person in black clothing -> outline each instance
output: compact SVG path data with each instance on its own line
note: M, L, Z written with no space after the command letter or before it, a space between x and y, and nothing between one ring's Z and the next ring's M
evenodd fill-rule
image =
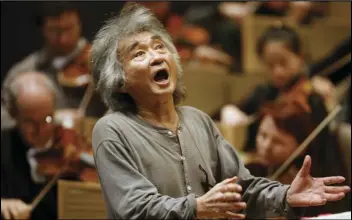
M39 173L37 169L37 163L33 156L34 153L48 147L51 147L54 141L54 135L55 127L53 123L53 116L55 109L55 93L53 83L46 75L34 72L27 72L19 75L10 85L3 95L7 96L9 101L8 110L16 121L16 127L3 130L1 134L1 215L3 219L22 219L26 218L35 219L57 219L57 203L56 186L54 186L38 205L32 210L30 204L43 188L46 184L47 178Z
M260 109L262 105L269 101L274 101L282 94L288 91L304 78L309 76L307 68L303 58L301 44L299 36L293 29L284 25L276 25L268 28L258 40L257 48L257 52L271 75L271 82L267 84L257 86L253 92L236 106L231 104L224 107L211 117L215 120L220 120L225 123L235 125L238 123L247 121L246 115L255 115ZM322 121L327 114L323 97L318 92L318 85L310 84L314 90L309 98L309 102L312 112L312 116L318 122ZM245 149L251 148L256 145L254 142L258 127L258 121L249 126L249 137Z

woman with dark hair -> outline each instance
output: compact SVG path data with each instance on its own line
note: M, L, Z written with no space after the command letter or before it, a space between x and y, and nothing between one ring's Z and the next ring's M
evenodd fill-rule
M311 117L311 113L307 111L303 105L296 100L290 101L286 100L282 102L268 103L260 110L260 124L256 138L256 147L253 159L246 162L246 166L254 176L271 176L296 150L299 146L318 125ZM337 139L332 133L322 134L320 133L308 146L304 152L295 159L289 167L277 180L284 184L291 184L299 169L303 162L305 155L309 155L316 163L312 164L311 171L312 175L318 177L332 175L337 175L348 176L345 168L341 160L342 156L339 150ZM314 216L323 213L332 213L341 212L349 210L350 204L350 195L338 203L328 204L322 207L311 209L304 215L309 216Z
M314 121L319 123L328 114L325 105L325 99L328 98L323 96L320 88L321 84L314 83L314 80L309 79L308 69L304 60L300 38L297 32L293 29L282 24L278 24L271 27L266 30L259 39L257 45L257 53L263 62L270 75L271 82L267 84L258 86L250 95L240 102L238 106L232 104L224 106L220 111L213 115L213 119L218 120L220 119L224 124L235 125L239 122L247 121L246 115L253 115L257 114L261 106L268 101L272 101L285 94L302 83L310 91L310 95L306 97L313 113ZM246 146L254 146L254 137L259 123L255 123L250 126L249 131L252 138L249 138L250 143ZM324 82L329 85L328 81L320 78L318 83Z

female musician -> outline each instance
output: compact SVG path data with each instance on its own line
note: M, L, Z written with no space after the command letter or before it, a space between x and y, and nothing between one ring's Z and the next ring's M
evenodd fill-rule
M320 122L326 115L327 111L324 105L328 97L322 95L329 94L325 90L327 83L329 92L333 86L326 80L314 80L308 79L307 69L304 60L301 43L298 34L292 28L279 24L268 28L259 39L257 46L257 52L267 69L271 78L271 82L265 85L261 85L256 88L252 94L248 96L245 100L241 101L239 106L231 105L224 106L220 111L213 116L213 119L221 119L221 122L226 124L235 125L240 121L246 121L246 116L240 115L252 115L258 113L260 107L268 101L272 101L289 92L294 88L302 86L311 92L307 92L307 99L313 113L316 122ZM248 138L249 142L246 147L254 146L254 138L259 123L255 123L249 127L249 132L252 138ZM244 114L239 112L244 112Z
M296 100L300 98L295 96L295 100L285 100L281 102L271 103L264 106L261 111L261 119L259 129L256 138L256 150L252 161L247 160L247 167L253 175L260 176L271 176L293 153L298 147L318 125L312 117L312 113L307 110L303 103ZM325 134L319 134L308 146L304 152L300 155L277 180L285 184L290 184L293 180L302 164L305 155L310 155L315 162L310 169L313 176L318 176L338 175L347 176L346 170L342 162L342 156L339 150L338 143L335 136L330 133ZM350 201L346 198L338 203L325 205L325 206L313 209L306 214L306 216L315 216L322 213L335 213L349 210Z

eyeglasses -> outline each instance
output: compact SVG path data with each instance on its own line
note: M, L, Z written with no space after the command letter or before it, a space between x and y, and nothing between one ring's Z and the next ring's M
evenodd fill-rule
M209 178L207 173L205 169L200 165L199 164L199 168L205 175L205 182L201 182L202 187L208 191L215 186L212 186L214 185L209 184Z

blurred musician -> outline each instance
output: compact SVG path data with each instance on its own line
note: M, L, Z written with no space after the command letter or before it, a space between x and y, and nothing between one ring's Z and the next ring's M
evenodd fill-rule
M312 120L312 114L306 111L302 105L295 100L266 104L261 111L261 120L258 132L256 136L256 150L251 162L249 159L246 166L253 175L266 177L271 175L285 162L316 127L318 124ZM305 155L310 155L316 163L312 164L311 171L312 175L317 177L335 175L348 176L342 160L342 155L339 150L338 143L335 136L331 133L318 135L309 145L307 148L278 179L282 184L291 184L303 162ZM350 209L350 195L336 203L330 203L324 206L307 210L305 216L316 216L322 213L336 213L346 211ZM328 134L328 137L323 136Z
M152 2L149 1L145 2L137 2L152 10L165 27L171 36L182 61L197 60L203 63L213 63L227 67L231 67L232 64L235 65L233 57L237 57L235 49L239 44L234 39L238 36L234 36L232 29L234 28L232 23L228 22L224 24L217 14L215 5L218 3L205 3L197 4L196 2L186 3L178 4L174 2ZM185 7L185 13L175 12L175 8L181 7ZM236 59L236 65L240 65L239 64Z
M88 91L87 89L90 82L89 68L88 63L88 57L90 49L90 45L87 41L81 34L81 23L78 11L72 3L64 2L42 2L37 21L41 29L44 40L44 44L43 48L30 54L21 61L13 66L7 74L2 87L3 91L7 87L12 79L16 77L18 73L29 71L38 71L45 72L54 81L58 88L57 97L57 108L79 108L82 99ZM94 94L90 99L89 105L87 108L87 115L98 117L103 115L106 110L98 95ZM4 115L4 120L11 120Z
M265 65L271 77L271 82L265 85L259 85L250 95L240 102L238 106L232 105L227 105L220 111L213 115L213 119L220 120L224 123L234 125L244 122L245 123L247 119L247 115L252 115L256 114L261 106L268 101L272 101L298 87L302 87L308 91L307 100L313 114L315 121L320 122L326 116L327 112L324 102L329 100L330 96L321 96L331 94L324 91L328 90L332 90L333 86L328 80L321 78L310 80L307 78L308 74L305 62L303 57L300 39L298 34L292 29L286 26L280 24L267 29L260 38L257 45L257 52ZM250 130L250 134L253 138L249 138L250 142L247 146L254 146L254 137L259 123L251 124Z
M7 130L3 130L1 136L1 214L3 219L23 219L29 217L32 219L57 219L56 207L57 200L55 185L33 211L30 204L44 186L49 177L43 171L42 166L34 156L37 152L42 152L49 149L64 138L63 131L60 126L54 125L53 118L56 105L55 86L49 78L44 74L33 72L26 72L18 75L11 83L4 92L3 96L7 99L8 107L8 111L16 121L16 127ZM75 180L79 178L75 175L68 176L66 178Z

